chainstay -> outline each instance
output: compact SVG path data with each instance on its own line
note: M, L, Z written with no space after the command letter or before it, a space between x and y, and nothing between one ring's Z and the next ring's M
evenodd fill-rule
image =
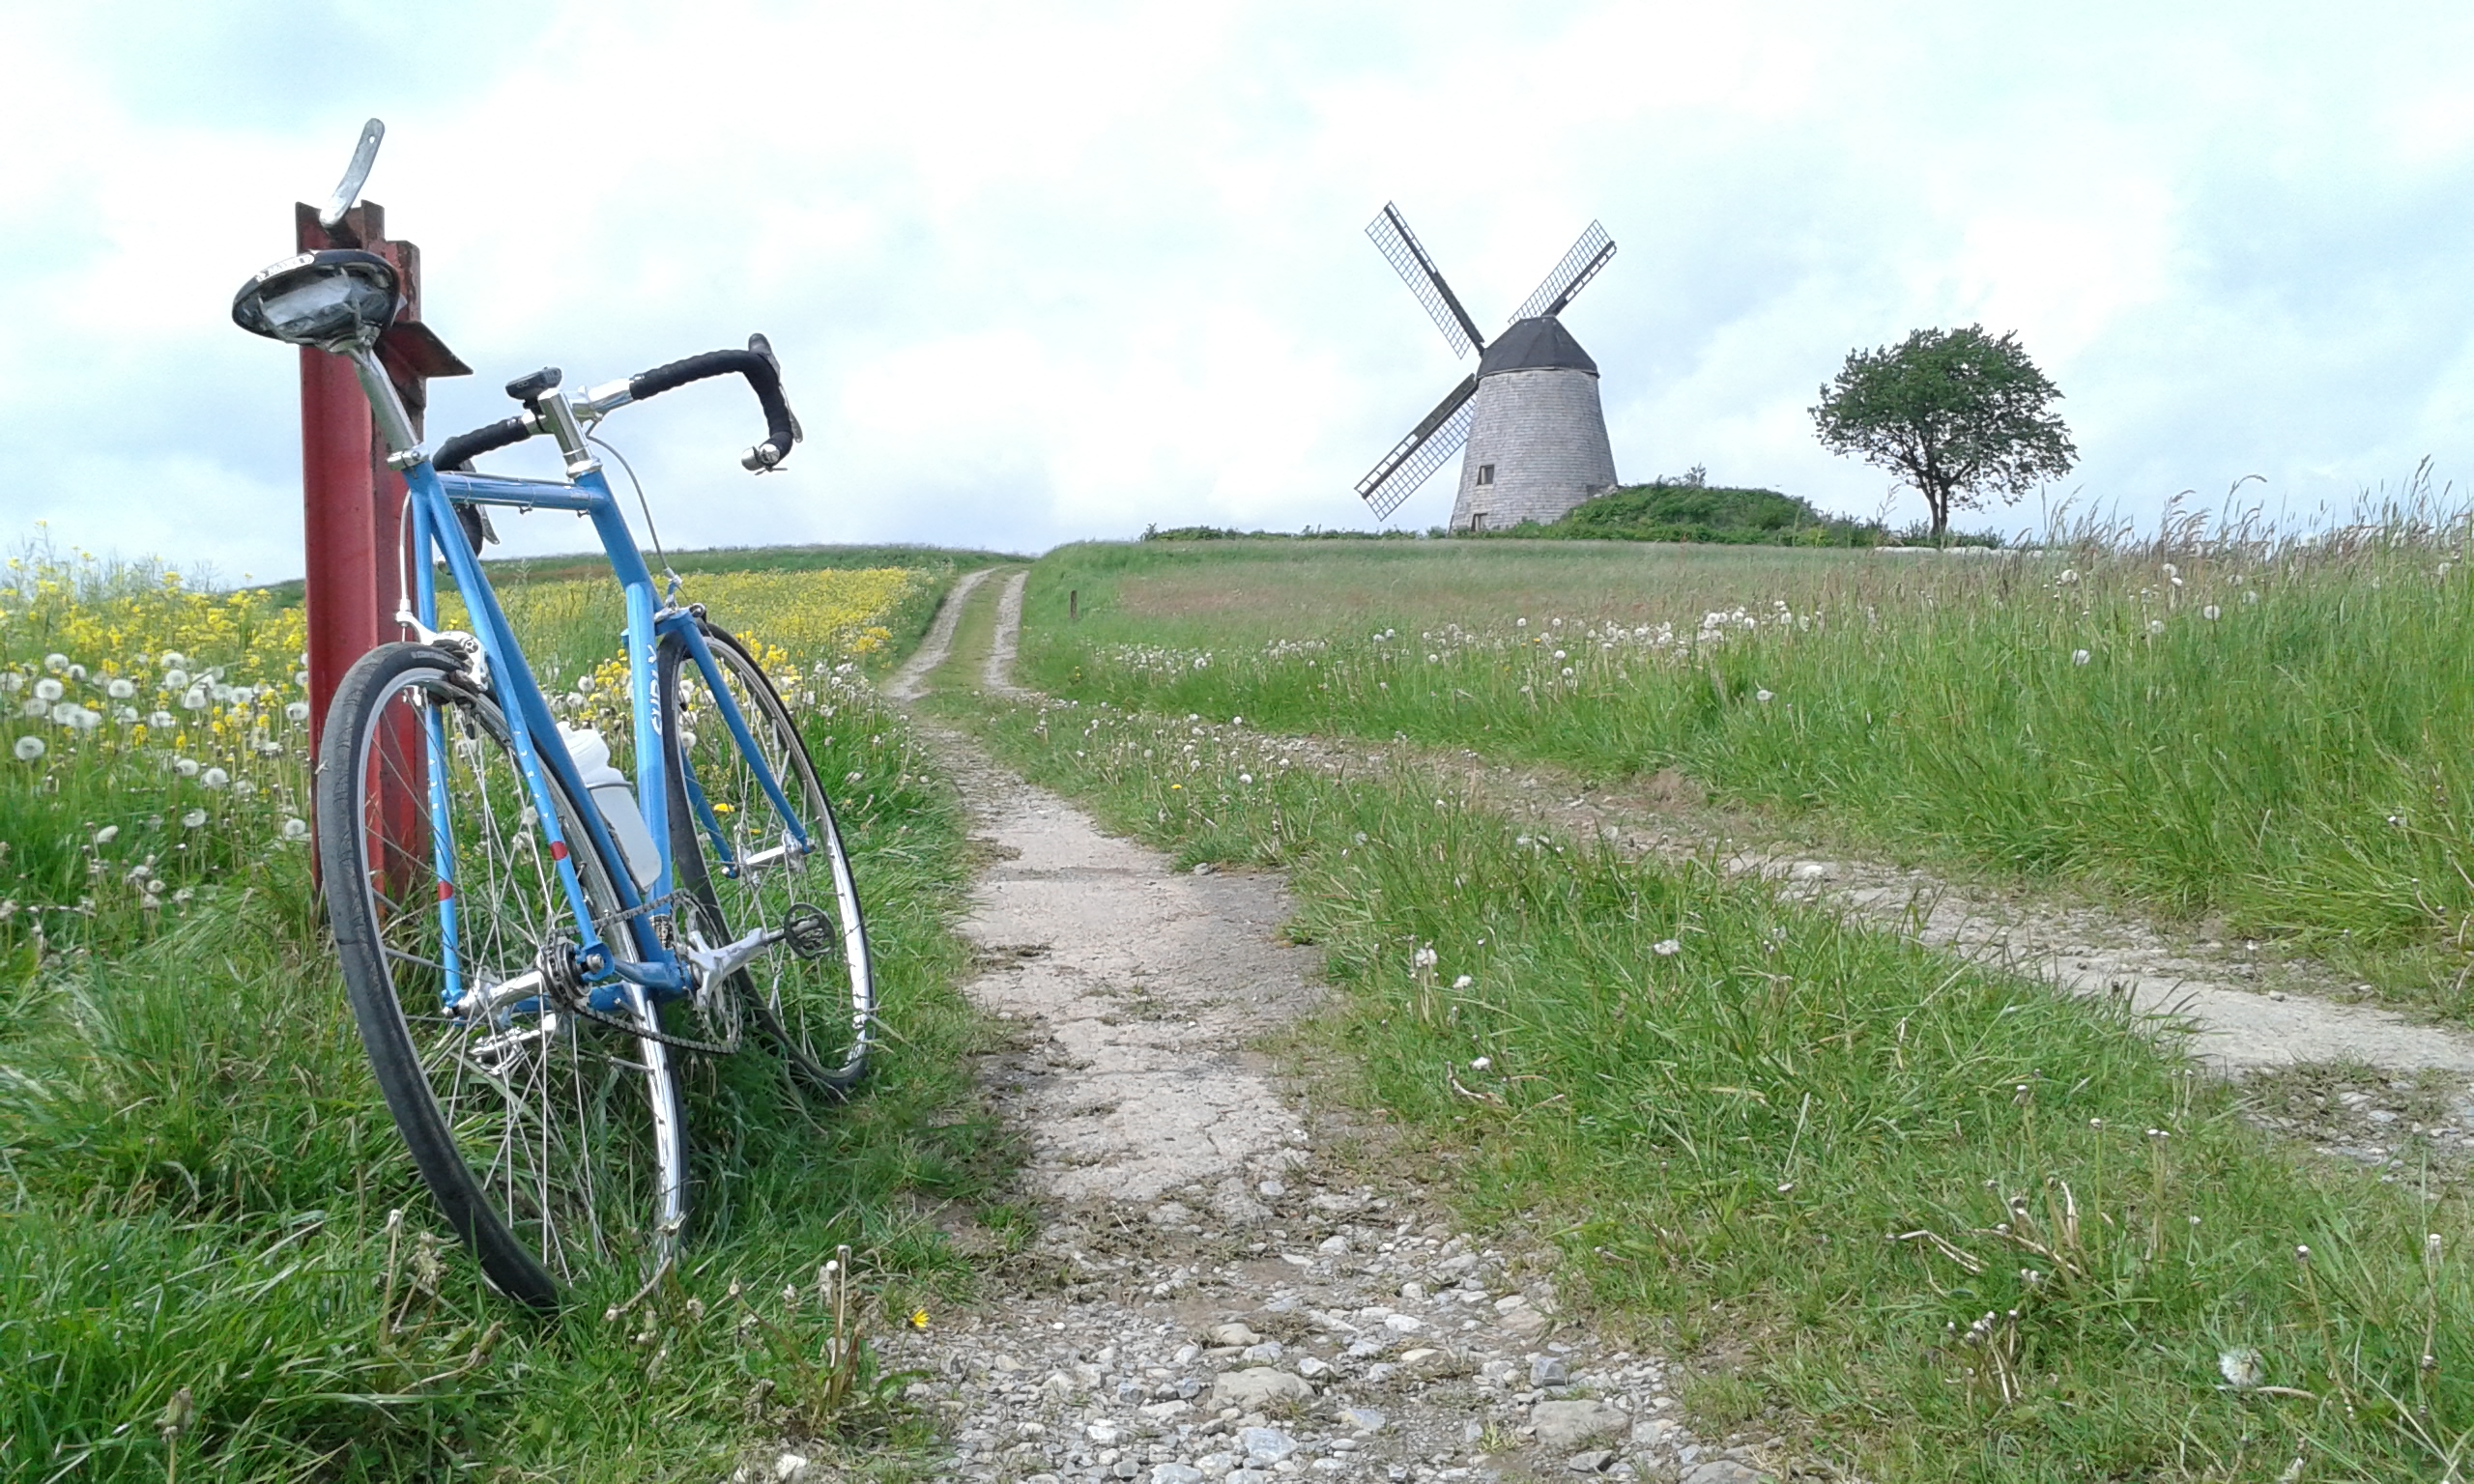
M684 1036L602 1013L591 1008L581 985L554 975L550 981L562 1009L587 1021L671 1047L710 1056L736 1055L747 1042L742 1029L725 1041L707 1041ZM596 919L606 941L611 927L668 907L682 907L702 918L705 912L703 904L683 890L675 892Z

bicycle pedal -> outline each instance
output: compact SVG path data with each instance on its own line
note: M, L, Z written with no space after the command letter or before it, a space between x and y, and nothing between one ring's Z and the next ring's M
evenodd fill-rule
M784 940L797 956L811 959L831 956L835 947L836 928L835 921L820 909L808 903L793 902L786 914L782 929Z

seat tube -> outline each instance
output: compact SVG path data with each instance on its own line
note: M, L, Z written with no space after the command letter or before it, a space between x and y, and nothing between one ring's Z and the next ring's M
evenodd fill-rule
M428 827L438 905L443 968L442 1008L450 1008L461 1001L465 988L460 948L460 904L454 873L454 823L449 811L449 766L444 708L431 704L420 717ZM434 566L430 558L435 524L429 502L435 485L413 484L410 499L409 565L413 568L415 614L421 623L434 628L436 620L436 589Z

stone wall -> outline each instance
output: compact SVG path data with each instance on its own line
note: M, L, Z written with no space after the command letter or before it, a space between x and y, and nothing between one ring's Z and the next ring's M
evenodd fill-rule
M1473 519L1484 529L1501 529L1526 520L1548 523L1617 483L1596 376L1578 369L1557 367L1505 371L1481 379L1473 400L1472 425L1450 528L1471 530ZM1480 484L1481 475L1491 468L1491 483Z

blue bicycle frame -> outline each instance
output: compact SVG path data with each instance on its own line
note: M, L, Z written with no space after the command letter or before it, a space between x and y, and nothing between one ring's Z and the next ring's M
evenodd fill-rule
M693 610L655 606L653 582L601 471L589 468L567 482L441 472L425 458L407 471L415 578L414 612L424 637L438 633L436 553L461 593L522 773L578 929L577 962L592 1010L611 1014L622 1009L628 985L639 986L656 1003L676 999L694 990L686 963L657 934L653 919L667 915L674 889L667 765L654 691L657 645L678 642L697 667L727 728L801 854L814 848L807 822L793 810L724 679ZM648 891L641 888L581 777L530 667L453 510L465 504L576 511L590 517L623 590L638 804L660 861L659 872ZM425 718L425 758L446 973L440 997L450 1012L465 996L458 947L453 819L446 806L447 752L444 715L433 706ZM568 796L617 895L633 954L626 959L610 952L568 849L549 778ZM729 841L682 755L685 793L718 859L732 869Z

